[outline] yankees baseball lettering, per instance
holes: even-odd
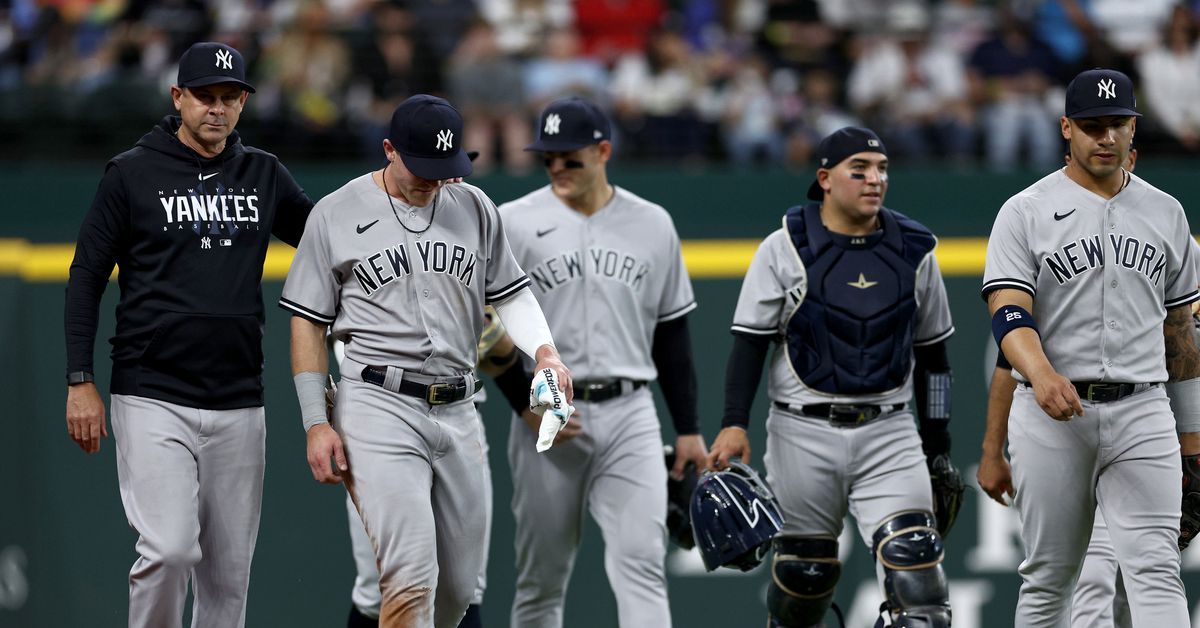
[[[587,250],[587,269],[594,275],[608,278],[624,283],[635,290],[640,288],[650,272],[649,264],[627,253],[600,247],[594,247]],[[557,256],[544,259],[529,270],[529,275],[540,289],[550,291],[562,285],[583,278],[585,269],[585,257],[583,251],[571,251]]]
[[[353,274],[368,297],[373,296],[379,289],[395,280],[412,274],[414,267],[405,244],[401,243],[389,248],[375,253],[353,267]],[[441,241],[418,241],[415,246],[422,271],[448,274],[455,277],[465,286],[471,287],[477,258],[474,252],[468,252],[463,246],[451,245]]]
[[[189,195],[160,196],[159,200],[165,212],[167,223],[202,221],[246,222],[259,223],[258,195],[230,194],[211,195],[207,194],[195,194],[193,190],[188,190]]]
[[[1052,271],[1058,284],[1062,285],[1089,270],[1105,265],[1105,252],[1100,234],[1095,234],[1062,246],[1050,256],[1044,258],[1045,265]],[[1154,245],[1123,234],[1109,234],[1107,241],[1111,248],[1113,258],[1120,267],[1143,274],[1155,285],[1159,284],[1167,262],[1166,251]]]

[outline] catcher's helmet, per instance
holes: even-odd
[[[711,572],[722,565],[748,572],[762,562],[770,546],[769,542],[781,529],[783,521],[781,510],[771,490],[753,469],[737,461],[730,461],[729,469],[718,472],[706,472],[700,480],[690,505],[691,523],[695,540],[707,570]]]
[[[667,506],[667,528],[670,539],[684,549],[692,549],[695,545],[691,522],[691,518],[689,509],[691,500],[698,483],[698,478],[694,463],[689,462],[684,468],[684,479],[676,480],[668,476],[667,493],[668,497]],[[675,451],[673,445],[664,445],[664,452],[665,463],[668,470],[673,469],[676,459]]]

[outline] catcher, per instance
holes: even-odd
[[[949,459],[951,375],[945,343],[954,330],[942,277],[933,250],[937,240],[923,225],[882,205],[888,186],[888,157],[882,141],[869,129],[846,127],[823,139],[816,152],[817,176],[808,191],[809,203],[788,209],[781,226],[760,244],[744,280],[733,320],[734,345],[727,365],[725,413],[721,430],[710,451],[710,467],[722,471],[732,457],[751,460],[747,435],[751,406],[768,352],[776,345],[770,365],[765,469],[784,516],[783,530],[774,539],[773,578],[766,597],[772,627],[818,626],[832,603],[840,571],[837,539],[848,511],[854,515],[860,535],[877,559],[886,601],[881,609],[894,626],[949,627],[949,590],[942,567],[943,537],[954,523],[962,495],[962,481]],[[907,406],[915,392],[916,420]]]

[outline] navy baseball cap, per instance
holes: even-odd
[[[253,94],[255,90],[245,79],[245,62],[241,54],[231,46],[215,42],[200,42],[189,47],[180,58],[176,85],[180,87],[198,87],[223,83],[232,83]]]
[[[1081,72],[1067,86],[1065,102],[1065,117],[1070,118],[1089,118],[1105,116],[1142,116],[1136,109],[1136,100],[1132,80],[1121,71],[1098,68]]]
[[[608,118],[597,104],[578,97],[568,97],[550,102],[539,117],[538,136],[534,143],[526,147],[526,151],[541,151],[570,152],[592,144],[611,139],[611,126]]]
[[[855,127],[844,127],[834,132],[822,140],[818,146],[815,154],[819,168],[832,168],[854,154],[862,152],[877,152],[886,156],[887,152],[885,146],[875,132],[867,128]],[[807,192],[807,198],[817,201],[824,200],[824,191],[815,179]]]
[[[458,111],[444,99],[424,94],[417,94],[406,99],[395,110],[391,119],[388,138],[400,155],[406,168],[419,177],[429,180],[442,180],[468,176],[473,172],[472,163],[467,152],[462,150],[463,120]]]

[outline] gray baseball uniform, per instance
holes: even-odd
[[[1132,624],[1127,596],[1110,534],[1101,512],[1097,511],[1090,539],[1080,571],[1072,601],[1070,625],[1076,628],[1129,628]],[[1192,259],[1200,276],[1200,244],[1191,238]],[[1194,334],[1196,342],[1200,346],[1200,320],[1195,319]]]
[[[932,512],[931,487],[924,454],[912,412],[903,408],[852,429],[832,425],[829,419],[806,415],[799,409],[816,404],[846,404],[903,407],[913,396],[911,367],[898,386],[872,393],[827,392],[810,385],[793,367],[787,343],[777,346],[769,366],[768,395],[773,403],[768,413],[765,461],[768,479],[784,511],[784,525],[781,536],[838,538],[847,511],[854,515],[861,537],[869,549],[878,526],[894,514],[910,511]],[[790,236],[785,218],[784,227],[770,234],[759,246],[744,279],[731,328],[735,333],[787,338],[789,321],[814,289],[823,284],[826,297],[843,291],[845,282],[853,289],[842,297],[875,303],[890,299],[900,283],[872,257],[851,268],[838,265],[836,272],[858,281],[843,282],[831,273],[811,277]],[[942,342],[954,332],[942,276],[931,248],[916,266],[913,294],[917,305],[912,321],[912,347]],[[847,239],[841,245],[862,250],[865,238]],[[798,481],[794,478],[821,478],[821,481]]]
[[[1063,619],[1098,505],[1107,522],[1122,571],[1136,625],[1188,626],[1188,612],[1179,575],[1178,537],[1182,472],[1173,416],[1160,382],[1167,381],[1162,328],[1167,309],[1195,301],[1197,280],[1185,214],[1177,201],[1130,173],[1125,188],[1108,200],[1083,189],[1060,169],[1011,198],[999,211],[989,240],[983,292],[1009,287],[1031,294],[1045,354],[1056,371],[1074,382],[1133,383],[1132,394],[1107,402],[1083,400],[1085,415],[1062,423],[1044,414],[1027,385],[1017,387],[1009,422],[1009,450],[1027,554],[1019,570],[1024,580],[1015,621],[1021,626],[1054,626]]]
[[[580,538],[585,508],[599,524],[605,541],[605,567],[617,601],[620,627],[671,626],[663,562],[665,551],[666,476],[659,423],[651,394],[641,385],[658,376],[650,354],[655,326],[683,316],[696,307],[674,224],[664,209],[616,187],[611,202],[589,217],[562,204],[548,185],[500,208],[516,257],[529,274],[564,362],[571,365],[582,434],[539,455],[529,446],[534,436],[520,416],[512,420],[508,452],[513,471],[518,579],[511,624],[528,628],[561,627],[563,598]],[[589,387],[615,381],[624,394],[598,403],[585,400]],[[548,251],[542,238],[555,231],[555,241],[571,248]]]
[[[380,569],[381,625],[432,625],[442,628],[456,627],[472,597],[481,563],[486,518],[484,511],[484,445],[476,409],[469,399],[437,406],[398,392],[407,378],[434,377],[473,386],[485,302],[501,302],[529,285],[509,247],[495,207],[483,192],[467,183],[450,184],[440,189],[429,207],[412,207],[391,199],[366,175],[353,180],[318,203],[309,220],[279,304],[312,321],[332,325],[333,335],[347,344],[332,423],[343,441],[350,470],[346,483],[375,549]],[[382,386],[366,378],[369,373],[383,373]]]

